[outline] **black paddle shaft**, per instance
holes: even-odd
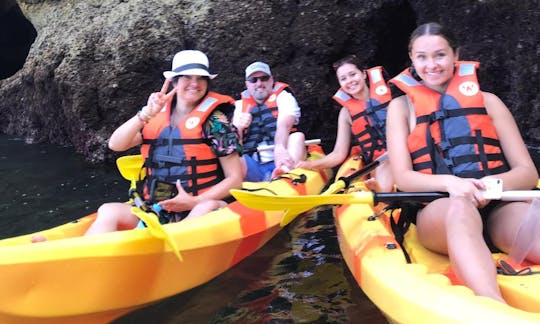
[[[361,169],[356,171],[353,173],[345,177],[341,177],[337,180],[343,181],[345,183],[345,187],[348,187],[351,181],[370,172],[380,165],[382,161],[384,161],[386,158],[381,159],[381,158],[378,159],[373,161]]]
[[[396,201],[402,201],[425,202],[430,202],[442,198],[449,197],[449,193],[437,192],[396,192],[380,193],[374,192],[374,196],[373,201],[375,206],[378,202],[389,203]]]

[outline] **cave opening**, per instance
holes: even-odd
[[[13,75],[23,67],[29,52],[30,48],[37,36],[37,32],[32,23],[26,18],[15,0],[3,1],[0,5],[0,79],[4,79]]]
[[[379,32],[376,37],[378,41],[378,45],[374,56],[377,60],[377,65],[382,65],[391,77],[395,76],[410,64],[407,51],[410,33],[416,28],[416,14],[408,2],[395,5],[394,4],[386,5],[381,12],[383,16],[376,22],[384,25],[377,29]]]

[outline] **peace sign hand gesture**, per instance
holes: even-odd
[[[155,92],[150,95],[147,102],[147,105],[141,109],[142,114],[149,120],[154,117],[157,113],[161,111],[165,104],[170,101],[176,92],[176,90],[174,87],[168,94],[167,92],[170,82],[168,79],[166,79],[160,91],[161,92]]]

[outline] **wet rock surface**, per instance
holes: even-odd
[[[208,53],[212,71],[220,75],[211,84],[213,90],[237,97],[243,86],[244,67],[255,60],[264,60],[270,64],[276,79],[289,83],[295,91],[304,113],[300,130],[307,132],[307,137],[329,139],[322,145],[331,148],[335,134],[338,106],[331,98],[338,86],[331,63],[352,52],[363,59],[366,67],[383,65],[392,76],[409,64],[406,52],[409,34],[420,22],[437,21],[452,27],[462,45],[460,58],[481,61],[480,79],[484,90],[496,93],[509,107],[515,116],[527,144],[536,147],[540,145],[540,102],[538,58],[539,52],[540,11],[537,0],[527,0],[516,3],[501,1],[400,1],[390,0],[368,1],[216,1],[98,0],[76,1],[36,0],[12,0],[0,5],[1,23],[10,22],[9,30],[19,34],[15,43],[6,36],[1,36],[0,87],[0,132],[23,137],[29,142],[46,142],[72,146],[89,161],[101,162],[115,157],[105,144],[112,131],[144,105],[150,92],[160,89],[163,79],[161,72],[169,69],[173,53],[183,49],[196,48]]]

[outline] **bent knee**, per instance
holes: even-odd
[[[300,132],[294,132],[289,135],[289,141],[296,143],[300,143],[298,142],[304,143],[305,141],[305,137],[304,133]]]
[[[477,207],[464,198],[458,197],[456,198],[449,198],[449,205],[447,211],[447,220],[456,222],[457,221],[475,224],[482,223],[481,215]]]
[[[186,218],[194,218],[208,213],[212,211],[226,206],[228,204],[223,201],[219,200],[207,200],[196,205],[190,212]]]

